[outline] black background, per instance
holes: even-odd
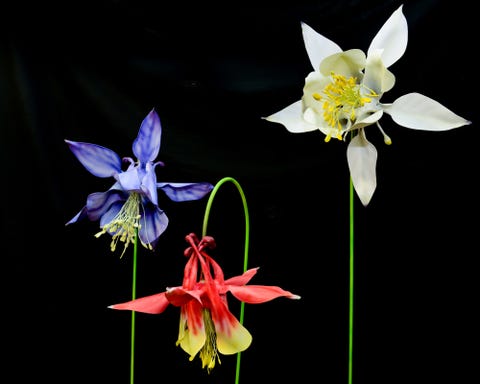
[[[2,298],[4,375],[10,384],[42,381],[52,383],[91,382],[128,383],[130,358],[130,312],[109,310],[106,306],[130,299],[132,260],[129,250],[122,259],[109,251],[109,237],[94,238],[99,223],[84,221],[65,228],[65,223],[82,208],[89,193],[107,189],[113,181],[96,178],[84,169],[62,140],[93,142],[115,150],[120,156],[132,156],[131,146],[142,120],[153,107],[159,114],[163,129],[159,159],[167,165],[157,169],[158,181],[208,181],[214,184],[224,177],[234,177],[244,189],[250,215],[249,267],[261,267],[251,284],[278,285],[302,296],[300,302],[283,299],[245,307],[245,325],[253,335],[253,345],[242,354],[241,383],[291,381],[343,384],[347,382],[349,218],[349,179],[344,142],[325,143],[321,133],[290,134],[284,127],[261,119],[300,99],[305,76],[311,71],[301,35],[301,20],[345,49],[366,48],[381,26],[402,3],[409,27],[409,42],[404,56],[390,68],[397,78],[396,86],[381,99],[386,103],[414,90],[433,98],[474,124],[445,132],[421,132],[399,127],[386,115],[381,123],[394,142],[388,147],[375,127],[366,131],[379,153],[377,169],[378,187],[368,208],[355,197],[355,293],[354,384],[471,382],[478,366],[477,335],[478,280],[475,267],[478,256],[478,133],[474,111],[478,83],[473,11],[465,1],[315,1],[200,4],[120,0],[88,2],[18,2],[3,9],[0,21],[0,118],[3,202],[2,207]],[[135,382],[139,384],[173,382],[234,383],[235,356],[221,356],[222,363],[209,375],[176,345],[179,309],[171,306],[161,315],[137,314]],[[171,220],[155,251],[138,250],[137,297],[151,294],[182,283],[184,236],[190,232],[201,234],[207,198],[195,202],[173,203],[160,193],[160,204]],[[216,195],[209,221],[209,232],[219,247],[211,253],[222,265],[227,277],[241,273],[243,265],[244,223],[241,200],[233,184],[227,182]],[[238,302],[229,297],[231,310],[238,315]]]

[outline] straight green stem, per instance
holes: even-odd
[[[131,311],[131,349],[130,372],[130,384],[134,384],[134,368],[135,346],[135,311]],[[132,284],[132,300],[136,300],[136,286],[137,264],[137,254],[138,246],[137,248],[138,240],[138,228],[137,231],[134,244],[133,245],[133,266],[132,271],[133,269]]]
[[[354,189],[351,177],[350,179],[349,188],[349,236],[349,285],[349,320],[348,325],[349,329],[348,350],[348,384],[352,384],[353,362],[353,331],[354,297]]]

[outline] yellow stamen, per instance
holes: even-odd
[[[122,257],[125,251],[130,243],[134,244],[137,237],[137,231],[141,226],[139,222],[141,215],[140,216],[141,196],[137,193],[131,193],[127,200],[118,213],[112,220],[101,228],[102,230],[95,235],[97,238],[106,233],[112,234],[111,251],[114,252],[118,241],[124,242],[124,248],[120,257]],[[150,249],[152,248],[150,244],[141,244]]]
[[[336,138],[342,141],[342,125],[341,120],[347,117],[353,122],[357,118],[356,109],[362,107],[367,103],[371,102],[371,97],[379,97],[373,90],[368,89],[370,93],[362,95],[360,91],[361,85],[357,83],[357,79],[354,77],[346,78],[345,76],[336,74],[332,72],[331,74],[332,82],[327,85],[320,93],[313,93],[312,96],[316,101],[322,101],[323,117],[327,124],[337,130]],[[326,142],[330,141],[332,135],[328,135],[325,139]]]
[[[378,122],[377,121],[377,126],[381,132],[384,137],[384,142],[386,145],[390,145],[392,144],[392,140],[391,139],[384,131]]]
[[[201,350],[200,349],[199,355],[202,361],[202,368],[206,367],[208,374],[213,369],[217,359],[219,364],[221,364],[217,348],[216,335],[215,327],[211,317],[211,314],[209,310],[204,309],[203,312],[204,325],[205,329],[206,337],[205,343]]]

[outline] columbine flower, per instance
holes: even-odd
[[[159,153],[161,138],[161,126],[158,114],[153,108],[142,122],[137,137],[133,143],[132,149],[137,161],[129,157],[122,159],[129,163],[127,171],[122,171],[122,160],[114,151],[99,145],[65,140],[72,152],[87,170],[95,176],[103,178],[113,177],[116,181],[108,191],[91,193],[87,198],[86,204],[75,217],[65,224],[68,225],[86,217],[93,221],[100,220],[101,231],[97,233],[96,238],[106,233],[112,235],[111,250],[114,251],[119,240],[125,244],[122,256],[128,246],[136,240],[137,229],[141,244],[148,249],[154,249],[160,235],[164,232],[168,224],[168,217],[158,206],[157,189],[161,189],[171,200],[178,202],[200,199],[213,189],[213,185],[205,182],[195,183],[157,183],[155,167],[164,163],[154,161]]]
[[[190,355],[191,362],[198,353],[202,363],[202,368],[206,368],[209,373],[214,367],[217,360],[220,364],[219,354],[230,355],[243,351],[248,348],[252,341],[252,337],[248,330],[242,325],[228,309],[227,292],[229,292],[240,301],[247,303],[263,303],[281,297],[296,299],[301,297],[276,286],[246,285],[256,273],[258,268],[249,269],[244,274],[225,280],[221,267],[205,252],[205,248],[213,248],[215,243],[213,238],[206,236],[199,242],[195,234],[190,234],[185,238],[190,245],[185,251],[185,256],[189,257],[184,272],[183,286],[169,288],[164,292],[113,305],[108,308],[123,310],[130,310],[152,314],[160,314],[171,304],[181,308],[179,333],[177,343],[186,352]]]
[[[436,101],[419,93],[410,93],[400,97],[390,104],[380,103],[381,97],[395,85],[395,76],[387,69],[404,54],[407,45],[408,31],[407,23],[400,6],[389,18],[371,42],[366,55],[363,51],[356,49],[344,51],[335,43],[315,31],[305,23],[301,24],[305,47],[314,70],[306,77],[302,99],[265,118],[266,120],[282,124],[291,132],[298,133],[320,130],[325,136],[326,143],[332,138],[346,141],[349,131],[351,139],[347,149],[347,158],[352,181],[357,194],[365,207],[369,203],[376,187],[376,172],[377,150],[366,138],[365,127],[375,124],[383,135],[386,144],[391,144],[391,138],[383,132],[379,122],[384,113],[389,114],[396,123],[404,127],[418,130],[439,131],[448,130],[472,123],[457,115]]]

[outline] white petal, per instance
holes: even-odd
[[[375,91],[379,95],[392,89],[395,83],[395,77],[385,66],[382,59],[382,51],[376,49],[370,51],[369,55],[366,61],[365,75],[363,80],[363,84],[369,89]]]
[[[321,131],[325,136],[332,137],[338,137],[339,133],[340,133],[338,129],[330,126],[327,124],[322,115],[321,115],[313,109],[307,107],[303,114],[303,118],[305,122],[315,127]]]
[[[275,113],[263,119],[272,122],[279,123],[285,126],[287,130],[293,133],[300,133],[312,131],[318,129],[315,125],[310,124],[303,120],[302,115],[302,101],[300,100]]]
[[[325,37],[314,30],[306,24],[302,22],[301,24],[304,43],[307,53],[311,63],[314,70],[318,71],[320,66],[320,62],[326,57],[331,55],[335,53],[342,52],[342,50],[337,44],[330,40]]]
[[[333,72],[344,76],[348,78],[351,77],[356,77],[357,79],[361,77],[361,72],[365,66],[366,61],[366,57],[364,52],[358,49],[352,49],[350,50],[330,55],[321,62],[320,67],[320,72],[325,76],[329,76]]]
[[[307,94],[311,95],[314,93],[322,93],[323,89],[332,81],[330,77],[330,73],[326,76],[322,75],[319,71],[314,71],[309,73],[305,79],[304,87],[303,89],[304,95]]]
[[[331,82],[331,78],[323,76],[319,71],[312,72],[306,77],[303,92],[302,100],[304,104],[305,109],[311,109],[316,112],[321,120],[323,120],[323,108],[324,100],[319,99],[314,96],[322,93],[324,88]],[[319,123],[318,121],[314,121],[307,118],[307,122],[314,124]]]
[[[367,57],[373,49],[379,49],[383,50],[382,57],[384,63],[387,68],[397,61],[404,53],[406,49],[408,38],[408,27],[406,19],[402,12],[402,4],[390,17],[385,23],[373,39],[367,52]]]
[[[391,116],[394,121],[401,126],[413,129],[433,131],[442,131],[451,129],[470,124],[471,122],[457,115],[437,101],[418,93],[411,93],[400,97],[391,104],[383,106],[384,111]]]
[[[379,110],[375,112],[359,119],[349,128],[349,131],[366,127],[366,126],[371,125],[377,122],[383,115],[383,110]]]
[[[363,205],[367,206],[371,199],[376,188],[376,172],[377,150],[366,138],[364,130],[362,128],[357,135],[353,137],[348,146],[347,151],[347,158],[353,185],[355,190]]]

